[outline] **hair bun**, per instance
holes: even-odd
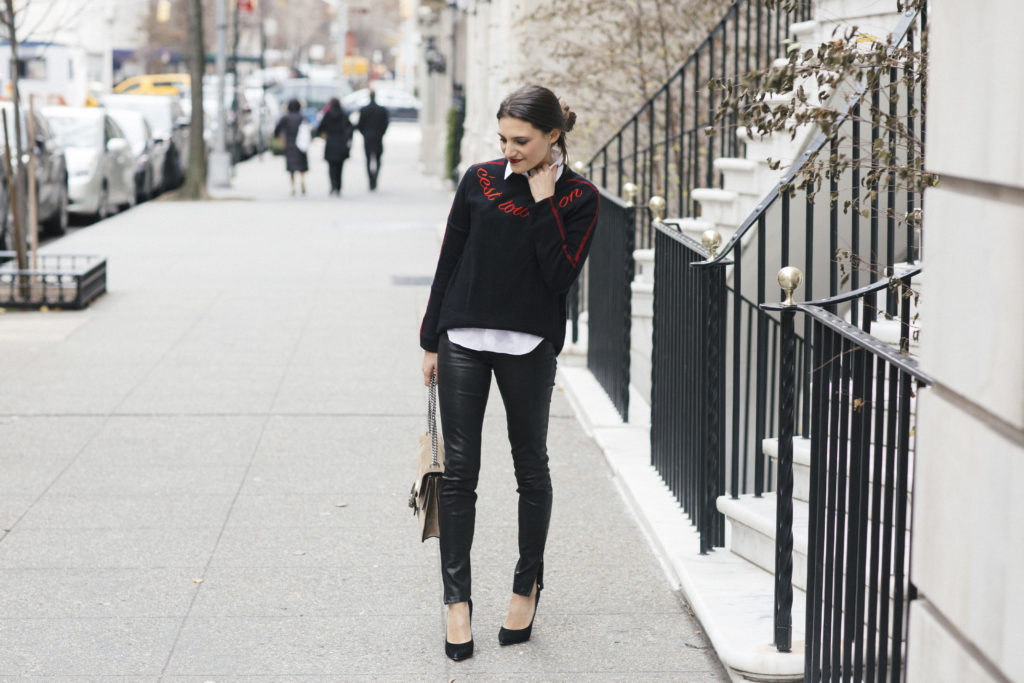
[[[564,121],[564,126],[563,131],[567,133],[573,129],[576,119],[576,113],[571,110],[568,105],[562,103],[562,110]]]

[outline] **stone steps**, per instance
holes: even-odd
[[[759,499],[747,494],[734,499],[724,495],[717,500],[717,508],[726,517],[728,546],[729,551],[774,576],[775,562],[776,509],[777,501],[775,493],[764,493]],[[806,502],[793,500],[793,557],[792,586],[801,593],[807,590],[808,526],[809,508]],[[892,597],[895,585],[890,577],[889,602],[890,627],[895,604]],[[910,545],[908,532],[904,556],[905,572],[909,569]],[[870,583],[865,575],[865,592]]]

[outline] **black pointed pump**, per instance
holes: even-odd
[[[445,642],[445,652],[448,657],[454,661],[464,660],[472,657],[474,648],[474,643],[472,638],[465,643],[455,644],[448,642],[446,637]],[[469,603],[470,620],[472,620],[473,604],[470,598]]]
[[[535,619],[540,596],[542,588],[538,582],[536,590],[534,609],[530,624],[526,627],[522,629],[507,629],[504,626],[500,628],[498,636],[499,644],[503,646],[516,644],[525,642],[529,640],[531,636],[533,624]]]

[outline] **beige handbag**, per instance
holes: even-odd
[[[444,452],[442,439],[438,436],[436,414],[436,375],[431,377],[428,401],[428,431],[420,436],[417,453],[417,475],[410,494],[409,505],[418,519],[422,541],[439,536],[438,510],[441,476],[444,471]]]

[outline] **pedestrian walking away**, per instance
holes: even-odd
[[[342,187],[343,163],[349,158],[353,132],[354,128],[338,98],[334,97],[330,100],[319,124],[314,132],[314,136],[325,136],[324,158],[328,163],[331,190],[328,194],[340,196]]]
[[[469,166],[455,194],[420,334],[425,385],[436,374],[445,449],[445,468],[440,487],[439,521],[443,600],[447,606],[446,655],[456,661],[473,655],[471,573],[470,553],[473,540],[484,412],[493,373],[504,404],[518,493],[518,560],[512,576],[512,592],[507,616],[497,635],[501,646],[529,641],[543,585],[544,553],[552,507],[552,491],[546,442],[557,355],[565,342],[566,293],[580,273],[589,250],[598,213],[599,194],[594,185],[567,167],[566,135],[573,127],[577,116],[547,88],[529,85],[510,94],[497,109],[498,137],[503,157]]]
[[[383,149],[383,138],[389,124],[389,114],[385,108],[376,103],[376,93],[371,89],[369,103],[361,109],[357,126],[363,138],[369,185],[371,191],[376,190]]]
[[[295,196],[295,173],[299,174],[300,178],[301,194],[306,195],[305,174],[308,170],[308,161],[306,149],[301,148],[299,134],[303,125],[309,126],[301,112],[301,106],[297,99],[293,99],[288,102],[287,113],[282,116],[275,126],[274,137],[283,136],[285,143],[285,159],[291,187],[291,194]]]

